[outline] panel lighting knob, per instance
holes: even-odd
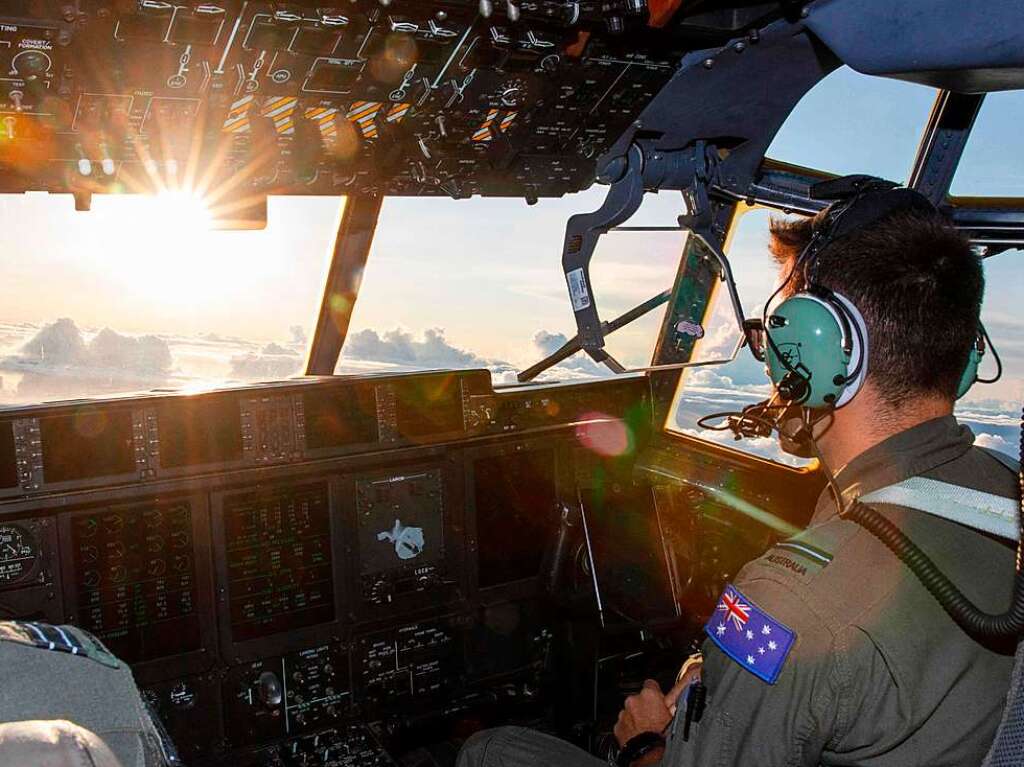
[[[26,78],[33,78],[44,74],[50,70],[52,66],[52,61],[46,53],[36,50],[26,50],[16,55],[11,63],[11,67],[18,76]]]
[[[264,671],[259,676],[257,680],[257,690],[260,701],[268,708],[274,708],[280,705],[283,699],[282,686],[280,681],[276,674],[270,671]]]

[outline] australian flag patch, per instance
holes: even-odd
[[[708,637],[728,656],[757,677],[770,684],[774,684],[796,639],[796,633],[757,607],[732,585],[728,585],[716,606],[715,611],[705,627]]]

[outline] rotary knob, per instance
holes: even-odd
[[[258,676],[256,685],[258,698],[265,707],[270,708],[275,708],[280,705],[283,699],[282,684],[277,675],[270,671],[264,671]]]
[[[16,55],[12,61],[11,66],[15,73],[21,77],[31,79],[45,74],[52,68],[52,61],[46,53],[36,50],[26,50]]]

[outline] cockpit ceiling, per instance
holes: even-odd
[[[920,13],[922,3],[906,3],[908,16],[883,24],[848,0],[819,0],[809,3],[676,0],[354,0],[330,8],[318,2],[242,0],[15,0],[1,4],[0,17],[0,192],[74,192],[82,202],[92,193],[152,193],[185,188],[204,197],[222,220],[274,194],[336,194],[557,196],[586,187],[637,131],[671,138],[672,149],[728,134],[757,159],[792,102],[839,60],[875,74],[925,79],[937,67],[949,82],[1009,84],[1023,46],[1015,39],[983,40],[1008,25],[951,23],[966,13],[942,2],[942,14]],[[812,37],[821,66],[810,68],[783,44],[781,57],[754,53],[781,37]],[[935,60],[950,29],[985,29],[949,48],[951,60]],[[680,131],[680,125],[699,124],[695,112],[719,115],[713,136]],[[701,70],[700,98],[679,99],[669,80],[692,92],[692,70]],[[736,69],[725,60],[746,53],[751,65]],[[787,79],[800,85],[795,90],[778,84]],[[739,183],[751,179],[749,161]]]
[[[674,35],[649,28],[646,3],[545,0],[534,2],[475,0],[445,2],[356,0],[331,9],[315,2],[96,0],[34,2],[3,3],[0,32],[0,186],[4,191],[153,192],[187,183],[209,197],[237,202],[249,193],[446,195],[496,194],[522,196],[557,196],[590,185],[595,161],[668,80],[685,47]]]

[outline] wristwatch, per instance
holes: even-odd
[[[666,740],[659,732],[645,732],[632,737],[619,751],[614,763],[615,767],[628,767],[657,748],[664,747]]]

